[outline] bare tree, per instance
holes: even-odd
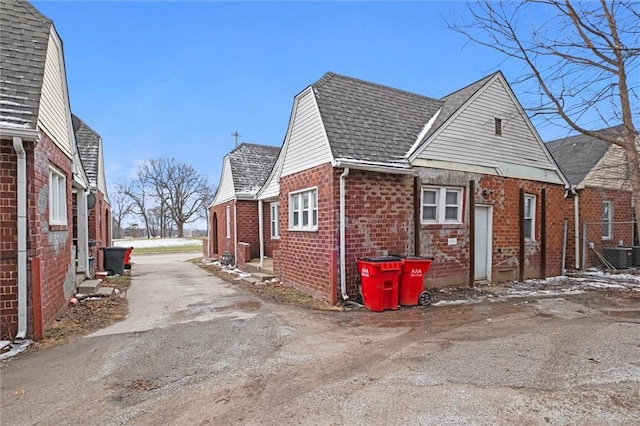
[[[212,199],[213,189],[209,184],[206,176],[201,175],[190,165],[176,162],[174,158],[168,159],[164,158],[146,161],[140,166],[139,174],[144,176],[154,190],[154,195],[156,196],[162,212],[166,206],[172,220],[176,224],[178,237],[184,237],[184,225],[206,216],[206,206]]]
[[[640,7],[638,2],[630,0],[600,0],[596,1],[542,0],[519,2],[486,0],[469,6],[470,20],[449,26],[477,43],[489,47],[523,63],[528,71],[516,84],[531,84],[537,95],[537,102],[532,105],[525,105],[535,120],[557,125],[558,117],[573,130],[618,147],[624,152],[637,217],[640,218],[640,155],[638,137],[640,81],[638,66],[640,54]],[[598,132],[594,130],[610,128],[619,124],[619,132]]]
[[[124,188],[127,186],[123,183],[117,183],[113,189],[109,191],[112,204],[112,218],[115,226],[116,234],[116,238],[122,238],[122,225],[125,218],[133,212],[133,204],[131,198],[125,193]]]
[[[150,192],[149,183],[146,175],[139,170],[135,179],[128,184],[122,186],[121,189],[124,194],[130,198],[132,205],[131,212],[141,217],[144,223],[146,232],[146,237],[150,238],[152,235],[149,218],[148,210],[151,203],[152,194]]]

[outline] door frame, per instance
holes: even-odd
[[[493,210],[493,206],[486,204],[475,204],[473,213],[475,217],[474,222],[474,246],[470,249],[474,250],[474,281],[482,281],[485,279],[475,280],[475,266],[483,260],[479,258],[475,252],[475,245],[478,241],[477,234],[480,225],[477,220],[476,209],[487,209],[487,224],[486,228],[487,254],[484,260],[486,267],[486,281],[492,281],[492,238],[493,232],[492,228]]]

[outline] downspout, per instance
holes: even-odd
[[[260,259],[258,267],[261,270],[263,266],[264,254],[264,240],[263,211],[263,200],[259,200],[258,203],[259,227],[259,239]]]
[[[18,137],[13,137],[13,147],[17,155],[17,207],[18,259],[18,330],[16,336],[16,340],[21,340],[25,339],[27,331],[27,227],[26,215],[27,207],[26,195],[27,191],[26,176],[26,152],[24,148],[22,138]]]
[[[575,266],[576,270],[580,269],[580,261],[579,247],[580,243],[579,232],[579,196],[576,192],[574,199],[574,232]]]
[[[238,199],[234,200],[234,224],[234,257],[235,265],[237,268],[238,262],[238,246],[237,225],[237,200]]]
[[[346,291],[346,240],[345,242],[346,234],[346,220],[345,191],[346,193],[345,184],[346,178],[349,174],[350,169],[346,167],[340,177],[340,276],[341,294],[343,299],[346,300],[349,298]]]

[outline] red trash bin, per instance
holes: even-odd
[[[396,310],[398,307],[398,288],[402,265],[402,258],[394,256],[385,256],[374,258],[363,258],[357,260],[358,268],[361,278],[361,287],[364,305],[368,309],[372,311],[382,311],[386,309]]]
[[[128,247],[125,252],[124,263],[124,269],[131,269],[130,258],[131,253],[134,248],[135,247]]]
[[[399,304],[404,306],[427,305],[431,304],[431,296],[428,292],[424,291],[424,275],[429,271],[433,258],[418,256],[409,256],[402,259],[402,272],[400,277],[399,290]]]

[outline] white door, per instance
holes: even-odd
[[[492,225],[492,211],[490,206],[477,205],[475,208],[475,222],[474,271],[474,278],[476,281],[481,280],[491,280],[491,253],[492,249],[491,245]]]

